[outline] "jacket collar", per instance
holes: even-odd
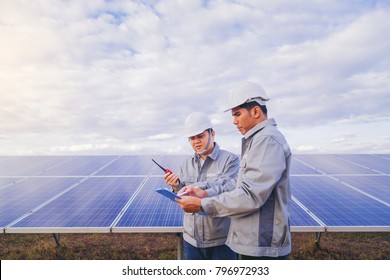
[[[206,157],[210,157],[213,160],[215,160],[217,157],[220,151],[220,149],[219,145],[215,142],[214,143],[214,148],[211,154],[210,154]],[[193,157],[198,160],[200,159],[200,155],[199,155],[195,153]]]
[[[271,119],[267,119],[261,122],[248,131],[244,136],[244,139],[247,139],[262,129],[267,126],[273,125],[275,126],[277,125],[275,120],[273,119],[275,118],[269,118]]]

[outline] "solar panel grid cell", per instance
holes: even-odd
[[[390,176],[335,176],[336,179],[340,180],[340,182],[345,183],[355,188],[386,202],[386,203],[390,204]]]
[[[364,154],[356,155],[358,154],[342,154],[344,155],[339,155],[339,158],[347,160],[374,170],[376,172],[378,172],[386,174],[390,174],[390,159],[386,159],[382,157],[372,155]]]
[[[151,161],[151,157],[147,156],[122,156],[112,163],[100,171],[95,175],[100,176],[108,176],[133,175],[144,176],[148,175],[152,168],[154,168],[153,162]]]
[[[314,230],[319,231],[323,231],[324,229],[325,228],[312,218],[307,211],[306,211],[301,207],[294,201],[292,201],[291,206],[290,213],[291,225],[293,228],[298,227],[307,227],[305,228],[312,227]]]
[[[309,174],[321,174],[320,172],[297,160],[293,157],[291,161],[290,174],[290,175]]]
[[[133,178],[90,178],[68,192],[59,197],[14,225],[14,228],[32,227],[47,228],[59,227],[66,228],[103,228],[109,228],[114,219],[125,205],[144,178],[131,177]]]
[[[0,157],[0,176],[28,176],[37,175],[41,173],[45,170],[51,167],[66,161],[73,157],[60,156],[62,157],[50,156],[41,156],[27,157],[21,156],[23,157]]]
[[[134,227],[155,227],[160,228],[169,226],[178,227],[182,226],[183,211],[180,208],[177,203],[173,202],[157,193],[155,189],[166,186],[164,180],[159,177],[152,177],[147,180],[140,193],[131,204],[117,224],[115,228],[125,227],[129,228]]]
[[[390,160],[390,154],[375,154],[372,156],[375,156],[381,158]]]
[[[379,173],[367,168],[350,163],[341,159],[336,155],[328,155],[322,154],[320,155],[294,155],[295,159],[305,163],[314,168],[325,174],[379,174]]]
[[[36,178],[30,178],[6,188],[0,189],[0,226],[3,227],[9,224],[20,217],[28,213],[59,193],[65,190],[74,184],[77,183],[78,179],[72,178],[52,178],[48,179]]]
[[[0,178],[0,189],[4,187],[7,187],[11,185],[17,183],[15,182],[22,180],[19,178],[14,178],[10,177],[12,178]]]
[[[95,172],[114,159],[115,159],[115,156],[78,156],[80,157],[75,157],[70,160],[64,161],[63,163],[47,169],[42,172],[39,176],[87,176]]]
[[[377,201],[343,185],[327,177],[292,177],[292,194],[328,227],[339,226],[388,226],[390,223],[390,214],[389,207]]]

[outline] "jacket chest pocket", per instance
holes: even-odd
[[[195,176],[184,176],[181,178],[180,179],[184,185],[189,185],[193,184],[197,182],[197,177]]]
[[[201,178],[203,182],[204,181],[208,181],[210,182],[218,180],[222,175],[222,173],[218,172],[210,172],[206,174],[205,178]]]

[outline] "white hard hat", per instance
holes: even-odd
[[[204,131],[208,129],[212,128],[212,124],[210,120],[206,114],[199,112],[193,112],[186,118],[185,123],[185,136],[188,137],[194,136],[200,134]]]
[[[254,82],[245,81],[236,86],[230,94],[229,98],[228,109],[225,110],[225,112],[230,110],[245,103],[255,101],[260,105],[265,105],[265,102],[269,100],[269,98],[264,89],[258,84]]]

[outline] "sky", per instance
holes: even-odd
[[[60,0],[0,0],[0,155],[188,154],[193,152],[184,134],[184,120],[191,112],[200,111],[209,115],[216,132],[216,142],[224,149],[239,153],[242,136],[233,124],[231,112],[224,112],[229,91],[240,81],[253,81],[261,84],[269,96],[268,117],[275,119],[290,145],[293,153],[390,153],[390,6],[390,1],[334,0],[240,0],[234,1],[164,0],[158,1],[92,0],[82,1]]]

